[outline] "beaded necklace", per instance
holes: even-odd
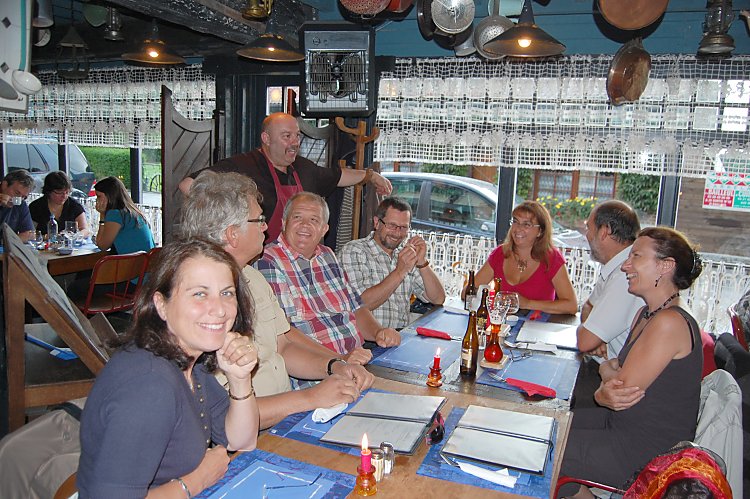
[[[650,320],[655,314],[663,309],[676,298],[679,297],[679,291],[672,295],[660,306],[652,312],[648,311],[648,309],[644,310],[643,316],[646,320]]]

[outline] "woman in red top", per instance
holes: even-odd
[[[577,312],[577,299],[560,251],[552,245],[552,220],[546,208],[536,201],[524,201],[513,210],[509,230],[503,243],[494,250],[475,276],[476,285],[485,284],[494,278],[502,278],[502,291],[513,291],[519,294],[521,308],[537,310],[548,313],[573,314]]]

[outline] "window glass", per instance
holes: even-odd
[[[19,168],[28,169],[29,161],[27,147],[23,144],[6,144],[5,147],[7,171],[12,171]]]
[[[27,145],[28,157],[28,168],[31,173],[41,173],[46,174],[52,169],[56,170],[59,167],[56,165],[47,165],[44,160],[36,146],[32,145]]]
[[[162,189],[161,149],[141,149],[142,179],[143,190],[141,199],[143,204],[150,206],[162,206],[162,199],[161,195]]]
[[[472,210],[470,196],[468,191],[462,188],[450,185],[446,183],[433,181],[430,202],[429,220],[438,223],[454,227],[468,227],[468,222],[470,219]]]
[[[418,203],[421,191],[422,181],[418,179],[400,179],[398,180],[392,180],[392,195],[401,198],[411,206],[413,217],[417,214]]]

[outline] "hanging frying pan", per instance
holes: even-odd
[[[490,15],[480,21],[474,29],[473,38],[473,42],[478,53],[485,58],[489,60],[494,60],[501,59],[504,55],[494,54],[484,50],[484,45],[497,37],[515,25],[509,18],[500,15],[500,0],[490,0],[488,7]]]
[[[598,0],[599,10],[603,17],[613,26],[625,30],[635,30],[643,28],[653,23],[663,15],[668,5],[668,0]]]
[[[424,39],[428,40],[432,40],[433,36],[435,33],[436,27],[432,19],[431,6],[432,0],[417,0],[416,6],[417,12],[417,21],[419,30]]]
[[[627,42],[618,50],[611,63],[607,79],[607,93],[612,105],[619,105],[623,103],[636,101],[642,94],[648,82],[648,76],[651,66],[651,59],[649,53],[644,49],[640,37]]]

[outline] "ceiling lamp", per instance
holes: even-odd
[[[269,17],[272,9],[273,0],[248,0],[247,7],[243,10],[242,15],[243,18],[253,21],[263,20]]]
[[[703,25],[704,35],[699,45],[698,52],[699,55],[728,55],[734,50],[735,46],[734,40],[728,33],[729,28],[734,18],[731,0],[712,0],[709,6]]]
[[[107,23],[104,34],[104,39],[111,41],[121,41],[125,39],[122,29],[122,21],[119,13],[115,7],[107,7]]]
[[[566,47],[535,24],[530,0],[525,1],[517,24],[484,45],[483,50],[489,53],[504,56],[529,58],[561,55]]]
[[[51,0],[36,0],[34,14],[32,18],[32,26],[36,28],[50,28],[54,23],[53,15],[52,11]]]
[[[84,79],[88,76],[89,70],[89,66],[88,49],[87,45],[78,33],[72,24],[67,33],[57,45],[57,51],[55,61],[55,66],[57,75],[66,80],[77,80]]]
[[[185,64],[185,59],[169,51],[164,41],[160,38],[157,24],[155,18],[152,23],[151,34],[143,41],[139,52],[133,52],[122,54],[123,60],[133,62],[160,65],[168,65]]]
[[[237,54],[243,57],[264,61],[273,62],[294,62],[304,60],[304,55],[296,49],[280,35],[271,33],[266,33],[261,35],[250,44],[237,51]]]

